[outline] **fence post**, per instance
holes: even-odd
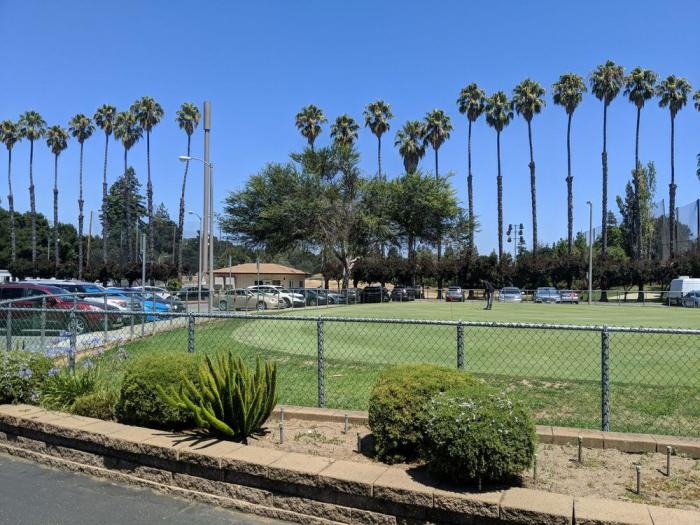
[[[103,333],[103,347],[106,347],[107,343],[109,326],[109,322],[108,318],[107,309],[108,304],[107,301],[107,294],[105,293],[103,297],[104,320]]]
[[[40,347],[42,352],[45,352],[46,346],[46,338],[45,340],[46,332],[46,298],[42,297],[41,305],[40,324]]]
[[[129,293],[130,302],[130,306],[129,306],[131,314],[130,315],[130,340],[133,340],[134,336],[134,328],[135,322],[134,313],[134,298],[133,293]],[[145,308],[142,308],[142,313],[144,309]]]
[[[457,367],[460,371],[464,369],[464,327],[460,319],[457,326]]]
[[[193,353],[195,350],[195,320],[194,316],[190,315],[188,317],[188,352]]]
[[[77,342],[77,333],[76,310],[76,297],[73,295],[73,304],[70,313],[70,322],[69,320],[70,328],[69,342],[68,363],[69,370],[74,373],[76,364]]]
[[[601,427],[603,431],[609,431],[610,394],[609,358],[610,345],[609,344],[609,334],[607,326],[604,326],[601,332]]]
[[[324,350],[324,321],[322,317],[319,317],[317,321],[317,353],[318,375],[318,406],[322,409],[325,405],[325,373]]]
[[[13,307],[11,302],[8,306],[6,317],[6,349],[8,352],[12,350],[12,312],[9,308]]]

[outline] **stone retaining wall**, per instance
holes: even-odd
[[[136,485],[240,511],[306,524],[357,523],[370,525],[439,523],[452,524],[526,523],[531,524],[620,524],[671,525],[700,524],[700,513],[592,498],[580,498],[521,488],[487,492],[466,492],[432,484],[418,473],[379,464],[365,464],[250,446],[184,433],[159,431],[49,411],[27,405],[0,405],[0,452],[16,455],[54,467]],[[291,406],[285,409],[286,417],[293,417]],[[619,443],[634,442],[621,437]]]

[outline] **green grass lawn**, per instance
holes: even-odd
[[[258,355],[279,362],[281,402],[313,406],[317,403],[317,316],[324,316],[326,407],[366,409],[371,386],[382,368],[395,363],[427,362],[456,367],[456,327],[332,321],[332,317],[406,318],[629,326],[700,327],[700,310],[654,306],[496,304],[493,311],[483,311],[483,303],[414,303],[350,306],[283,313],[312,317],[308,320],[236,319],[201,323],[196,328],[196,348],[199,353],[231,350],[251,359]],[[465,369],[528,403],[539,423],[600,428],[600,333],[578,331],[465,327]],[[656,432],[700,436],[700,336],[614,333],[610,334],[611,406],[611,430]],[[186,330],[177,329],[130,343],[128,352],[187,351]]]

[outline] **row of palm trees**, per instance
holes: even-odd
[[[671,121],[671,178],[669,186],[669,229],[673,232],[676,188],[675,179],[675,116],[687,103],[692,91],[690,83],[684,78],[671,75],[659,82],[656,72],[638,67],[626,75],[623,66],[609,61],[596,67],[589,77],[591,92],[603,105],[602,194],[602,252],[607,251],[608,239],[607,222],[608,210],[607,114],[609,105],[622,92],[636,108],[635,161],[633,176],[637,212],[635,231],[641,232],[641,215],[639,211],[639,175],[642,169],[639,157],[639,136],[641,112],[647,102],[656,97],[660,107],[669,109]],[[490,96],[474,82],[461,90],[457,102],[458,111],[466,116],[468,124],[467,145],[467,212],[470,223],[474,225],[475,213],[474,208],[471,141],[473,125],[483,114],[487,124],[496,131],[497,170],[498,248],[499,257],[503,256],[503,188],[501,168],[500,135],[513,119],[516,113],[526,121],[528,132],[532,222],[532,242],[533,252],[538,246],[536,175],[532,131],[532,121],[546,106],[546,92],[540,83],[528,78],[515,86],[511,99],[504,91],[498,91]],[[394,144],[398,149],[407,173],[415,172],[428,147],[432,147],[435,158],[435,176],[439,177],[439,149],[449,137],[453,128],[450,117],[442,110],[436,109],[426,114],[424,121],[408,120],[396,134]],[[565,73],[552,85],[552,102],[563,108],[567,116],[566,142],[567,146],[567,242],[569,254],[573,249],[573,179],[571,159],[571,133],[573,116],[587,90],[586,81],[577,73]],[[367,105],[363,113],[364,123],[378,139],[378,176],[382,177],[381,162],[381,136],[390,129],[390,121],[393,117],[390,105],[381,99]],[[314,105],[303,107],[296,117],[296,126],[312,148],[327,119],[322,110]],[[338,144],[352,144],[357,138],[360,125],[350,116],[346,114],[337,117],[331,127],[331,138]],[[693,95],[696,110],[700,111],[700,90]],[[469,235],[470,246],[474,246],[473,228]],[[671,235],[671,256],[674,255],[673,235]],[[641,235],[636,233],[636,243],[641,243]],[[438,242],[438,260],[442,248]],[[638,248],[636,256],[640,256],[642,250]]]
[[[124,174],[128,167],[128,152],[146,133],[147,181],[146,185],[148,225],[148,260],[153,260],[154,239],[153,206],[153,188],[151,175],[150,144],[151,132],[164,116],[164,109],[152,97],[144,96],[133,103],[127,111],[118,112],[116,106],[105,104],[99,107],[92,117],[80,113],[71,118],[66,129],[58,124],[48,127],[45,121],[37,111],[24,112],[17,121],[7,120],[0,122],[0,142],[6,146],[8,153],[8,202],[10,223],[11,260],[16,261],[16,236],[14,210],[14,196],[12,184],[12,152],[15,145],[24,138],[30,142],[29,181],[32,263],[36,266],[37,254],[37,240],[35,190],[33,175],[34,142],[43,138],[54,157],[53,215],[54,257],[56,268],[59,262],[58,225],[58,200],[59,194],[58,173],[59,157],[68,146],[69,138],[73,137],[80,144],[78,215],[78,277],[82,279],[84,259],[83,248],[84,201],[83,196],[83,155],[85,142],[92,137],[97,127],[104,132],[104,163],[102,183],[102,259],[107,262],[107,242],[109,226],[106,219],[106,212],[108,189],[108,154],[111,135],[121,142],[124,150]],[[176,121],[187,137],[187,156],[191,151],[191,138],[200,121],[200,113],[197,105],[187,102],[176,112]],[[182,241],[184,225],[185,195],[189,162],[185,163],[180,199],[178,229],[178,272],[182,272]],[[132,261],[134,256],[131,242],[128,242],[128,260]],[[126,214],[130,215],[131,207],[125,206]],[[127,224],[131,224],[132,217],[126,216]]]

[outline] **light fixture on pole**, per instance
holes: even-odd
[[[593,209],[591,200],[586,202],[589,207],[589,258],[588,281],[588,305],[592,304],[592,269],[593,247]]]
[[[198,255],[198,308],[201,301],[201,294],[202,272],[202,244],[201,240],[203,232],[202,231],[202,217],[197,213],[191,210],[188,213],[188,214],[197,216],[199,220],[200,226],[199,232],[200,234],[200,239]]]

